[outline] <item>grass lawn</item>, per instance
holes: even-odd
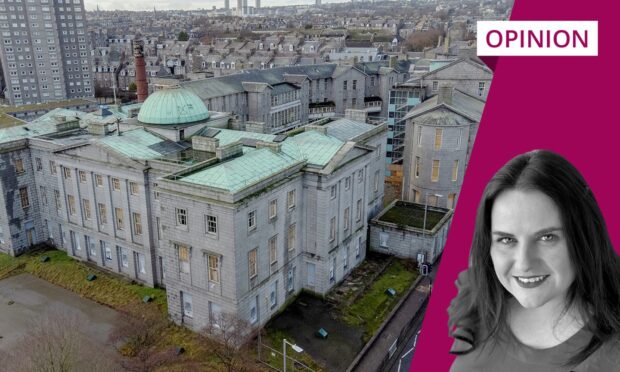
[[[364,327],[365,331],[364,336],[364,342],[366,342],[374,335],[395,305],[419,275],[411,262],[402,260],[394,260],[386,270],[370,287],[367,292],[351,305],[343,308],[341,311],[344,321],[351,325]],[[396,296],[392,297],[384,293],[388,288],[392,288],[396,290]]]
[[[426,222],[424,222],[425,206],[418,204],[399,202],[393,207],[380,217],[380,221],[382,221],[423,229],[432,230],[439,221],[444,217],[446,213],[432,210],[427,207],[426,214]]]
[[[283,339],[292,344],[295,344],[295,340],[289,335],[282,331],[266,328],[266,337],[262,341],[262,343],[267,345],[278,351],[278,353],[273,352],[265,348],[262,349],[263,356],[260,358],[271,366],[280,370],[283,368],[283,358],[282,351]],[[292,370],[293,358],[299,361],[317,372],[323,371],[323,368],[312,359],[306,352],[298,353],[293,350],[290,346],[287,346],[287,371]],[[295,370],[303,370],[303,367],[301,367]]]
[[[157,288],[151,288],[131,283],[127,280],[98,269],[90,267],[70,257],[64,252],[56,250],[51,250],[14,257],[0,253],[0,280],[9,276],[25,272],[32,274],[54,284],[61,286],[84,297],[115,309],[123,309],[130,308],[136,311],[145,306],[156,306],[160,312],[163,319],[167,319],[167,303],[165,290]],[[180,346],[184,348],[185,352],[174,365],[170,365],[157,369],[168,371],[185,371],[190,366],[199,370],[220,371],[223,367],[218,358],[201,343],[197,334],[188,329],[170,322],[163,332],[157,344],[158,347]],[[148,304],[141,303],[145,295],[153,296],[154,300]],[[91,282],[86,280],[87,274],[96,273],[97,279]],[[49,262],[41,262],[40,258],[45,255],[50,257]]]

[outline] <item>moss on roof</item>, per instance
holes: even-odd
[[[431,230],[436,227],[436,226],[447,213],[435,210],[431,207],[427,208],[426,219],[426,223],[424,227],[424,215],[425,205],[410,203],[398,202],[378,219],[381,221],[422,229]]]

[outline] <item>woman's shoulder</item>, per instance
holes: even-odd
[[[620,371],[620,335],[616,335],[606,342],[583,362],[578,367],[573,370],[576,372],[587,372],[610,371]]]
[[[475,343],[475,336],[477,332],[477,323],[475,320],[475,315],[472,309],[472,305],[473,297],[470,278],[471,274],[468,269],[459,274],[455,284],[458,290],[458,294],[452,301],[448,310],[449,316],[449,320],[450,336],[454,338],[454,342],[450,351],[453,354],[465,354],[473,350]]]

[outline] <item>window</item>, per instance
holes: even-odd
[[[251,279],[257,276],[257,248],[255,248],[248,252],[248,270],[250,279]]]
[[[97,255],[96,245],[90,236],[85,235],[85,239],[86,247],[88,252],[88,256],[91,257],[96,257]]]
[[[343,267],[345,271],[348,267],[348,255],[349,247],[347,246],[345,250],[343,252]]]
[[[35,158],[36,168],[37,171],[42,171],[43,167],[42,168],[42,163],[41,158]]]
[[[76,213],[75,199],[73,195],[68,195],[67,198],[68,206],[70,215],[75,215]]]
[[[255,229],[256,227],[256,211],[252,211],[248,213],[248,230],[250,231]]]
[[[22,159],[16,159],[15,162],[15,172],[18,174],[24,173],[25,171]]]
[[[105,257],[105,258],[107,261],[111,261],[112,259],[112,252],[110,246],[106,242],[102,241],[101,240],[101,245],[103,249]]]
[[[433,81],[432,84],[432,91],[437,91],[438,87],[438,81]]]
[[[420,176],[422,169],[422,162],[420,157],[418,156],[416,156],[415,161],[415,176],[416,178]]]
[[[459,160],[457,159],[458,160],[454,160],[452,171],[452,181],[457,181],[458,177],[458,174]]]
[[[91,218],[91,211],[90,204],[89,200],[85,199],[82,200],[84,214],[84,218],[87,220],[90,220]]]
[[[330,282],[334,282],[335,280],[335,273],[336,261],[336,257],[334,257],[332,261],[332,263],[329,270],[329,276]]]
[[[352,89],[355,90],[357,89],[357,80],[353,80],[352,83]]]
[[[126,268],[129,267],[129,263],[127,249],[120,247],[119,248],[121,259],[121,265]]]
[[[270,264],[272,265],[276,263],[277,261],[277,235],[274,236],[270,238],[268,243],[270,255]]]
[[[136,252],[137,262],[138,268],[138,272],[141,274],[146,274],[146,267],[145,258],[144,254],[143,254]]]
[[[432,164],[432,168],[431,181],[433,182],[437,182],[439,178],[439,172],[440,164],[440,160],[433,160]]]
[[[44,186],[40,186],[40,196],[42,200],[42,203],[45,207],[48,203],[46,189]]]
[[[216,328],[221,328],[222,324],[222,311],[221,306],[215,303],[211,302],[209,302],[209,319],[212,325]]]
[[[349,228],[349,220],[350,210],[348,206],[344,211],[344,230],[348,230]]]
[[[293,225],[289,225],[288,230],[288,237],[287,239],[289,253],[295,250],[296,246],[296,224],[291,224]]]
[[[115,191],[120,191],[120,180],[117,178],[112,178],[112,190]]]
[[[142,235],[142,229],[141,218],[141,214],[139,213],[134,212],[133,214],[132,212],[133,218],[134,235]]]
[[[332,199],[336,198],[337,192],[337,185],[332,185],[330,189],[330,198]]]
[[[205,232],[208,234],[217,234],[217,216],[207,215],[205,217]]]
[[[178,226],[182,226],[186,227],[187,225],[187,213],[186,209],[182,209],[176,208],[176,225]]]
[[[123,210],[120,208],[115,208],[116,227],[118,230],[122,230],[124,229],[124,225]]]
[[[289,292],[293,292],[294,290],[294,268],[290,268],[288,271],[287,276],[287,288]]]
[[[287,194],[287,206],[289,210],[294,208],[295,207],[296,191],[297,190],[290,190]]]
[[[99,220],[101,225],[105,225],[107,222],[107,218],[106,205],[102,203],[98,203],[98,208]]]
[[[215,283],[219,283],[220,282],[219,267],[219,256],[209,254],[207,260],[208,258],[208,280],[211,282]]]
[[[71,169],[69,168],[63,167],[63,174],[65,179],[71,179]]]
[[[360,169],[357,174],[358,178],[358,183],[361,183],[363,180],[363,176],[364,172],[363,169]]]
[[[258,296],[257,296],[252,299],[252,300],[250,312],[250,322],[253,324],[257,322],[258,318],[257,312],[258,302]]]
[[[134,182],[130,182],[130,191],[131,195],[139,195],[139,188],[138,183]]]
[[[447,208],[452,209],[454,209],[455,205],[456,195],[456,193],[450,193],[448,196]]]
[[[357,241],[356,243],[355,252],[355,257],[358,258],[360,257],[360,251],[362,243],[362,237],[360,236]]]
[[[103,179],[102,175],[98,174],[96,174],[95,177],[95,183],[97,187],[103,187]]]
[[[435,206],[437,206],[438,202],[438,195],[429,195],[428,198],[428,205]]]
[[[189,274],[190,272],[190,247],[184,245],[176,244],[175,244],[178,253],[179,271],[182,273]]]
[[[343,90],[347,91],[346,90],[348,89],[347,84],[348,86],[348,82],[349,81],[345,80],[343,82]]]
[[[357,201],[356,210],[356,221],[361,221],[362,217],[362,199],[360,199]]]
[[[434,150],[440,150],[442,145],[442,143],[443,129],[437,128],[435,130]]]
[[[79,170],[81,171],[78,171],[80,183],[86,183],[87,181],[87,179],[86,172]]]
[[[19,190],[21,205],[22,208],[26,208],[30,206],[29,203],[28,191],[27,187],[22,187],[24,188],[20,188]]]
[[[273,309],[276,305],[277,307],[277,281],[276,281],[270,285],[270,298],[269,296],[270,307]]]
[[[346,177],[345,180],[345,190],[349,190],[351,186],[351,177]]]
[[[277,199],[273,200],[272,199],[269,203],[269,219],[272,219],[276,217],[277,215]]]
[[[374,192],[378,192],[379,188],[379,171],[376,171],[374,177]]]
[[[60,212],[61,208],[61,202],[59,190],[54,190],[55,201],[57,212]]]
[[[463,132],[463,128],[459,128],[459,133],[457,139],[456,149],[460,149],[462,140]]]
[[[329,240],[332,241],[335,239],[336,233],[336,218],[334,217],[332,217],[330,221]]]
[[[187,317],[192,318],[193,316],[193,312],[192,297],[189,293],[185,292],[181,292],[182,305],[183,315]]]
[[[479,82],[478,93],[479,96],[483,96],[484,95],[485,87],[485,82]]]

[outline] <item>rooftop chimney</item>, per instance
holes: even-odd
[[[137,97],[138,102],[144,102],[148,95],[148,85],[146,77],[145,60],[144,61],[143,40],[133,40],[133,47],[135,62],[136,75]]]

